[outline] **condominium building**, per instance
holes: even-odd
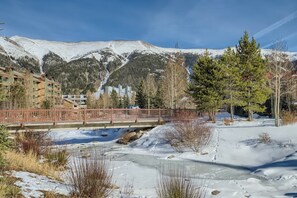
[[[87,106],[87,96],[85,95],[64,95],[61,97],[65,100],[72,101],[74,105],[75,104],[76,104],[78,108],[86,108]]]
[[[61,101],[61,85],[53,80],[48,78],[44,75],[40,75],[34,74],[28,71],[21,72],[17,71],[10,67],[0,67],[0,90],[5,99],[2,103],[2,108],[42,108],[46,101],[52,106],[60,105]],[[15,93],[16,86],[23,86],[23,92],[21,96],[22,98],[14,98],[16,97],[20,97],[20,95],[13,96]],[[14,105],[12,100],[22,101],[22,105]]]
[[[130,100],[133,95],[136,95],[136,92],[132,90],[133,89],[129,86],[123,87],[122,85],[118,85],[118,87],[108,86],[106,86],[100,90],[99,89],[96,93],[95,91],[95,97],[98,98],[99,98],[100,94],[108,93],[106,94],[110,95],[111,94],[113,90],[117,93],[119,97],[129,96],[128,97]]]

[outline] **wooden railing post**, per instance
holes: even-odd
[[[113,107],[111,110],[111,118],[110,122],[112,125],[113,121]]]
[[[86,113],[87,115],[86,107],[83,112],[84,112],[83,123],[84,126],[86,123],[87,117]]]
[[[20,126],[22,129],[24,126],[25,118],[24,114],[24,110],[22,108],[21,110],[22,120]]]
[[[138,121],[138,109],[136,109],[136,114],[135,123],[139,122]]]
[[[161,111],[159,107],[158,112],[158,123],[160,123],[161,119]]]
[[[52,116],[53,121],[53,125],[56,125],[56,115],[57,117],[56,113],[56,109],[55,108],[51,110],[52,112],[51,111],[53,118]]]

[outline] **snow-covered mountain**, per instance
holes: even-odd
[[[144,76],[149,72],[159,75],[162,70],[167,59],[174,53],[179,52],[185,56],[187,68],[193,66],[197,57],[201,54],[205,52],[205,49],[186,49],[164,48],[158,47],[142,41],[108,41],[86,42],[78,42],[74,43],[50,41],[33,39],[18,36],[14,36],[9,38],[5,37],[0,37],[0,66],[14,65],[16,67],[23,67],[31,70],[35,72],[43,72],[54,77],[62,83],[63,91],[68,93],[76,91],[77,92],[85,91],[91,88],[96,89],[105,83],[113,85],[120,83],[123,85],[129,85],[136,86],[139,78]],[[209,49],[212,56],[220,56],[224,51],[224,49],[215,50]],[[293,60],[297,60],[297,52],[288,52],[289,57]],[[270,50],[262,50],[263,55],[271,53]]]

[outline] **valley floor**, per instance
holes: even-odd
[[[181,153],[176,152],[169,144],[163,141],[161,137],[163,132],[170,128],[170,124],[157,127],[147,132],[139,139],[129,145],[119,145],[114,142],[126,130],[120,129],[89,131],[78,130],[72,131],[59,131],[51,132],[51,136],[55,139],[58,144],[64,144],[59,147],[65,147],[75,156],[87,155],[92,158],[95,154],[102,153],[110,160],[110,167],[113,172],[113,182],[121,188],[115,191],[112,197],[156,197],[155,187],[161,174],[169,174],[170,169],[177,168],[185,170],[188,174],[199,186],[203,186],[206,192],[206,197],[228,198],[235,197],[254,197],[258,198],[271,197],[297,197],[297,124],[293,125],[278,127],[273,126],[274,121],[270,119],[256,119],[252,123],[239,119],[229,126],[224,126],[222,120],[224,116],[221,115],[217,123],[213,125],[213,135],[210,144],[199,154],[189,151]],[[128,184],[133,187],[133,195],[127,196],[120,193],[121,189]],[[263,133],[268,133],[272,141],[266,144],[259,142],[259,135]],[[62,183],[55,186],[57,190],[67,194],[67,188]],[[215,190],[219,191],[219,194],[215,195],[210,194]],[[24,181],[20,186],[27,187]],[[20,173],[13,173],[19,177]]]

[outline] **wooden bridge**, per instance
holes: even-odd
[[[0,124],[6,125],[9,131],[13,132],[31,130],[49,130],[63,128],[74,128],[78,129],[83,128],[124,128],[131,127],[135,128],[140,127],[152,127],[163,124],[166,122],[171,121],[177,114],[185,111],[194,113],[196,111],[190,110],[181,110],[159,109],[22,109],[20,110],[0,110]]]

